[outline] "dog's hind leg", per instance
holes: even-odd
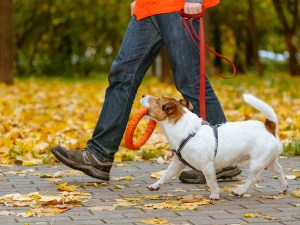
[[[279,181],[281,188],[281,192],[279,193],[286,193],[288,189],[288,184],[285,178],[282,167],[281,166],[278,161],[278,157],[277,157],[269,164],[268,169],[272,171],[277,177]]]
[[[159,187],[163,184],[168,182],[169,181],[176,175],[181,171],[183,170],[185,166],[177,157],[173,157],[171,162],[168,167],[166,171],[159,180],[155,183],[149,186],[148,187],[148,188],[150,191],[159,190]]]
[[[243,196],[252,185],[256,183],[260,175],[264,170],[266,166],[265,163],[266,160],[263,160],[262,158],[258,161],[257,159],[255,162],[251,162],[249,168],[249,172],[247,180],[243,187],[237,190],[234,190],[232,193],[237,196]]]
[[[211,191],[211,196],[210,194],[209,198],[215,200],[220,199],[220,192],[217,181],[215,168],[213,163],[212,163],[210,164],[209,164],[202,169],[202,171],[205,177],[206,181],[207,184]]]

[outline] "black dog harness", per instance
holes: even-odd
[[[193,169],[194,170],[199,171],[192,166],[185,160],[184,160],[182,156],[181,151],[192,137],[194,137],[196,133],[194,132],[190,134],[189,134],[187,138],[183,139],[180,144],[178,149],[172,149],[173,154],[175,154],[182,163],[187,166]],[[217,154],[218,144],[218,129],[219,125],[213,126],[211,125],[207,122],[202,122],[202,125],[206,125],[210,126],[213,130],[214,135],[216,140],[216,145],[214,153],[214,158],[215,158]]]

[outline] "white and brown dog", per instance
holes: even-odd
[[[166,97],[158,98],[147,95],[144,95],[141,100],[141,104],[147,108],[149,112],[148,116],[159,124],[169,142],[171,148],[177,151],[180,149],[183,160],[179,160],[179,156],[175,154],[165,174],[155,183],[148,187],[149,190],[158,190],[161,185],[167,182],[174,176],[184,169],[185,165],[182,161],[184,161],[194,168],[203,172],[211,192],[210,199],[220,199],[220,191],[218,186],[215,172],[216,170],[239,164],[244,161],[249,160],[249,174],[245,185],[239,189],[232,192],[239,197],[246,193],[249,187],[256,183],[262,171],[266,168],[270,169],[277,176],[281,186],[281,192],[286,193],[288,186],[281,166],[278,162],[278,158],[282,150],[280,140],[276,137],[277,117],[272,108],[264,102],[249,94],[244,94],[244,100],[255,108],[263,113],[267,118],[265,123],[253,120],[237,122],[229,122],[221,125],[218,129],[218,135],[216,136],[213,128],[205,123],[195,114],[191,112],[193,108],[190,102],[184,99],[178,100]],[[217,147],[217,154],[214,153]]]

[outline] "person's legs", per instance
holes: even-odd
[[[117,151],[125,130],[134,99],[139,86],[146,72],[153,62],[163,44],[161,37],[156,28],[153,24],[150,18],[138,21],[133,16],[123,40],[121,48],[111,67],[109,78],[109,86],[106,91],[105,101],[92,138],[88,141],[87,146],[84,150],[69,151],[60,146],[56,147],[52,149],[53,154],[62,162],[71,168],[80,170],[93,177],[105,180],[109,180],[109,174],[114,157],[114,155]]]
[[[199,85],[200,81],[199,77],[200,55],[198,50],[185,28],[182,21],[182,17],[177,13],[173,13],[169,14],[163,14],[156,17],[156,25],[160,32],[168,52],[174,76],[175,85],[184,97],[191,102],[194,108],[193,112],[199,115]],[[217,97],[208,79],[206,79],[206,118],[209,123],[213,125],[225,123],[226,119],[224,113]],[[202,172],[192,170],[181,172],[179,178],[180,180],[187,183],[205,183],[205,178]],[[241,169],[237,167],[232,167],[217,171],[216,172],[217,178],[230,178],[241,173]],[[198,32],[199,30],[199,21],[195,20],[193,22],[194,29]]]
[[[163,44],[160,36],[158,32],[151,22],[150,18],[139,21],[136,21],[134,17],[129,26],[125,36],[120,50],[112,65],[109,77],[109,86],[106,91],[106,95],[103,107],[92,137],[88,142],[87,147],[100,158],[104,158],[113,161],[113,158],[118,149],[125,130],[135,96],[139,86],[146,72],[153,62]]]
[[[182,21],[182,17],[177,13],[172,13],[168,14],[163,14],[156,17],[157,25],[158,27],[168,52],[170,61],[174,76],[175,85],[184,98],[185,98],[191,102],[194,108],[193,112],[199,115],[199,75],[200,57],[199,52],[184,26]],[[226,119],[221,106],[208,79],[206,79],[206,111],[207,121],[213,125],[218,124],[225,123]],[[195,30],[199,31],[199,21],[195,20],[193,22]]]

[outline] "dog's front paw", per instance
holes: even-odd
[[[241,189],[237,189],[239,190],[232,191],[232,194],[236,196],[241,197],[245,194],[245,191]]]
[[[159,186],[157,185],[151,185],[147,187],[150,191],[158,191],[159,190]]]
[[[208,197],[212,200],[219,200],[220,198],[220,194],[218,193],[213,193]]]

